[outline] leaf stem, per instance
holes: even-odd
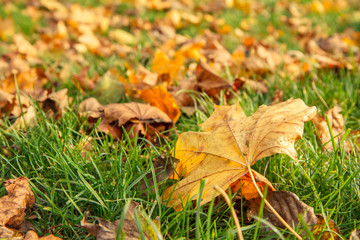
[[[241,228],[239,221],[239,220],[233,207],[231,204],[230,198],[228,196],[222,188],[221,188],[217,185],[215,185],[214,188],[217,191],[222,195],[225,201],[228,205],[231,211],[234,221],[238,234],[238,239],[240,240],[244,240],[242,233]]]
[[[251,169],[249,164],[248,166],[247,164],[248,170],[249,172],[256,189],[257,189],[259,195],[263,198],[266,205],[273,213],[281,222],[297,239],[302,240],[304,239],[285,221],[264,197],[262,193],[258,187],[257,185]]]

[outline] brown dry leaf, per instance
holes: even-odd
[[[154,170],[156,177],[156,181],[159,185],[160,184],[167,180],[171,176],[172,176],[176,167],[179,162],[179,160],[173,157],[161,155],[157,157],[153,163]],[[144,177],[148,180],[148,184],[144,181],[143,180],[139,186],[140,190],[144,191],[144,190],[148,189],[148,190],[152,191],[152,187],[154,186],[154,182],[152,176],[153,176],[152,172],[150,172]]]
[[[342,109],[338,106],[336,106],[330,110],[325,114],[329,120],[330,126],[335,143],[336,146],[338,146],[340,141],[345,133],[345,122],[341,113]],[[318,136],[321,141],[326,149],[330,151],[334,151],[332,143],[331,136],[325,115],[324,117],[317,114],[312,120],[316,127],[319,135]],[[352,142],[352,138],[356,138],[355,146],[357,149],[360,145],[360,139],[357,135],[358,131],[353,131],[348,138],[344,142],[344,148],[345,152],[349,152],[353,149]]]
[[[256,161],[276,153],[286,154],[295,159],[297,154],[293,143],[302,136],[304,123],[312,119],[316,112],[316,107],[307,107],[301,99],[290,99],[284,102],[270,106],[262,105],[250,118],[245,115],[239,104],[231,106],[217,106],[213,114],[201,126],[203,132],[187,132],[180,135],[174,150],[174,156],[180,160],[176,170],[179,175],[184,177],[180,182],[166,189],[163,195],[163,201],[169,200],[167,205],[172,206],[177,210],[181,210],[181,205],[198,194],[201,179],[206,180],[201,205],[208,202],[219,193],[213,189],[213,185],[219,185],[222,189],[226,190],[230,184],[240,179]]]
[[[56,92],[51,93],[49,94],[46,92],[40,97],[38,99],[39,102],[41,107],[47,115],[53,117],[57,120],[62,116],[69,104],[69,99],[67,94],[68,90],[69,89],[63,89]]]
[[[289,225],[295,228],[300,224],[299,218],[299,214],[303,215],[303,219],[308,226],[313,230],[313,225],[317,224],[318,218],[314,213],[314,209],[303,202],[299,200],[298,196],[291,192],[283,191],[276,191],[274,192],[268,192],[266,199],[270,204]],[[267,206],[264,206],[263,213],[263,218],[268,221],[276,227],[285,228],[285,227]],[[259,210],[261,204],[262,198],[258,197],[250,200],[250,210],[248,213],[248,217],[254,216],[258,216]],[[307,232],[303,231],[301,235],[305,236]],[[270,230],[266,226],[264,230]]]
[[[196,78],[198,85],[199,88],[204,91],[210,96],[217,98],[220,91],[220,90],[232,87],[230,83],[229,82],[225,80],[214,72],[212,70],[209,65],[202,61],[201,60],[196,69]]]
[[[332,133],[334,137],[335,142],[338,146],[339,141],[342,137],[344,133],[344,129],[345,123],[342,115],[340,112],[342,111],[340,107],[339,106],[335,106],[335,107],[329,110],[326,114],[329,120]],[[324,147],[330,151],[333,151],[333,148],[331,140],[331,136],[326,119],[326,117],[323,117],[318,114],[313,118],[312,122],[313,121],[320,135],[319,137],[324,145]]]
[[[140,134],[152,137],[166,130],[170,129],[173,125],[172,120],[162,111],[155,107],[144,104],[132,102],[133,103],[124,103],[122,104],[116,103],[103,106],[94,98],[90,98],[85,100],[80,104],[79,109],[80,114],[84,116],[89,115],[91,121],[95,121],[101,117],[101,121],[98,127],[99,131],[112,135],[114,138],[119,139],[123,136],[123,127],[131,138],[132,138]]]
[[[27,177],[20,177],[16,179],[12,179],[4,181],[4,184],[8,194],[0,198],[0,237],[7,236],[13,237],[14,234],[17,234],[15,229],[19,229],[24,220],[26,207],[27,208],[31,206],[35,203],[35,197],[31,189],[30,190],[29,182]]]
[[[240,77],[235,79],[233,84],[235,89],[240,89],[248,87],[254,91],[256,92],[260,91],[261,93],[266,94],[268,91],[268,89],[264,82],[261,82],[246,78],[242,77]]]
[[[140,98],[146,101],[152,105],[158,108],[169,116],[170,120],[171,118],[174,123],[176,123],[179,118],[181,114],[179,107],[178,107],[174,98],[167,90],[164,86],[160,85],[158,85],[151,89],[147,89],[140,91]]]
[[[158,239],[156,232],[152,227],[147,221],[142,212],[139,211],[137,202],[131,202],[123,223],[120,236],[127,240],[136,240],[140,239],[140,233],[135,221],[135,212],[137,213],[140,221],[141,229],[145,239],[149,240],[153,240]],[[116,235],[118,227],[120,221],[110,222],[106,220],[100,218],[96,218],[99,222],[99,224],[93,224],[88,222],[88,218],[89,212],[87,212],[81,222],[81,226],[87,230],[90,233],[95,236],[97,240],[109,240],[116,239]],[[158,220],[154,219],[153,222],[157,229],[158,232],[160,228]]]
[[[330,231],[328,228],[326,224],[325,220],[323,216],[319,214],[316,214],[317,220],[316,224],[315,225],[312,230],[313,234],[316,239],[323,240],[333,239],[334,240],[338,240],[342,239],[340,236],[340,229],[332,219],[328,219],[328,224],[330,228]]]
[[[92,90],[94,89],[96,84],[96,80],[98,79],[98,76],[94,76],[93,78],[89,78],[88,76],[89,66],[85,66],[87,67],[83,67],[81,70],[77,75],[73,75],[74,78],[73,78],[75,82],[74,82],[76,86],[80,85],[80,88],[86,91],[87,90]]]
[[[37,232],[32,231],[28,231],[23,239],[26,240],[60,240],[62,239],[51,234],[43,237],[37,237],[39,236],[35,233]]]
[[[1,90],[0,91],[0,116],[1,118],[3,113],[8,113],[12,109],[14,100],[15,100],[15,95],[11,94],[8,93]]]
[[[36,115],[36,111],[34,107],[32,106],[31,106],[26,110],[28,111],[21,116],[17,118],[15,122],[11,125],[11,127],[17,130],[24,128],[35,126],[35,125],[37,121]]]
[[[360,230],[356,229],[352,231],[350,236],[349,239],[350,240],[359,240],[360,238]]]

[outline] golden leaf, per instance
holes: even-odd
[[[295,140],[301,138],[303,131],[303,124],[311,119],[316,113],[316,107],[308,107],[301,99],[290,99],[284,102],[270,106],[261,106],[250,118],[245,115],[239,104],[231,106],[217,106],[214,113],[201,125],[203,132],[188,132],[181,134],[176,144],[174,154],[180,161],[177,167],[177,173],[184,177],[179,183],[166,189],[163,195],[163,200],[169,199],[168,205],[173,206],[177,210],[181,210],[181,203],[197,195],[202,178],[206,181],[202,197],[201,204],[205,204],[218,194],[212,187],[218,185],[225,190],[233,183],[248,172],[248,168],[258,160],[276,153],[286,154],[292,158],[296,158],[297,153],[294,147]]]

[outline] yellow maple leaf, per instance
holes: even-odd
[[[316,113],[316,107],[308,107],[301,99],[290,99],[284,102],[270,106],[262,106],[250,117],[246,116],[239,104],[231,106],[217,106],[214,112],[201,126],[203,132],[187,132],[180,135],[174,151],[175,157],[180,160],[176,172],[185,178],[176,184],[166,189],[163,195],[163,201],[168,201],[168,205],[178,210],[182,210],[182,203],[196,196],[199,191],[201,179],[206,181],[201,201],[201,205],[206,203],[219,194],[213,187],[218,184],[224,191],[233,183],[249,172],[250,167],[258,160],[276,153],[286,154],[295,159],[297,154],[293,143],[302,136],[304,123],[312,119]]]

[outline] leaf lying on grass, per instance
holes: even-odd
[[[342,109],[338,106],[336,106],[328,111],[327,110],[326,116],[321,116],[318,114],[314,117],[312,121],[313,121],[317,129],[319,138],[324,145],[325,149],[330,151],[334,151],[333,146],[332,139],[332,135],[334,138],[335,146],[338,146],[343,137],[345,133],[345,122],[343,117],[341,113]],[[359,131],[354,131],[350,133],[350,135],[344,142],[344,148],[345,152],[349,152],[353,149],[352,138],[356,136]],[[360,148],[360,137],[357,137],[355,144],[355,148]],[[331,133],[330,132],[326,117],[327,117],[330,125]]]
[[[304,122],[310,121],[316,113],[316,107],[307,107],[301,99],[290,99],[284,102],[270,106],[261,106],[252,116],[247,117],[239,105],[227,106],[217,106],[214,113],[200,126],[204,132],[187,132],[180,135],[175,147],[174,154],[180,161],[176,169],[177,173],[184,177],[180,182],[166,189],[163,195],[163,201],[177,210],[181,210],[183,203],[197,195],[202,178],[206,180],[201,204],[205,204],[219,194],[212,188],[215,184],[226,190],[234,182],[244,176],[256,161],[276,153],[284,153],[295,159],[297,154],[294,145],[295,140],[301,138]]]
[[[80,104],[79,109],[80,115],[87,116],[89,117],[89,122],[94,123],[101,117],[101,121],[98,127],[99,131],[112,135],[115,138],[120,140],[123,135],[123,127],[131,138],[136,136],[139,134],[152,137],[166,130],[170,129],[173,125],[172,120],[162,111],[155,107],[144,104],[134,102],[121,104],[119,103],[110,104],[102,106],[95,98],[90,98],[85,100]]]
[[[360,238],[360,230],[358,230],[356,229],[352,231],[350,236],[349,239],[350,240],[359,240]]]
[[[315,237],[320,237],[321,240],[332,239],[339,239],[338,234],[340,234],[339,229],[332,219],[328,221],[331,231],[335,232],[336,234],[332,233],[328,231],[323,232],[327,227],[324,219],[322,215],[314,213],[314,209],[303,202],[299,200],[298,196],[291,192],[285,191],[278,191],[274,192],[268,192],[266,199],[288,224],[298,229],[300,222],[299,214],[310,230]],[[263,218],[265,219],[276,227],[285,228],[285,227],[271,211],[265,205],[263,212]],[[259,197],[248,201],[250,204],[250,210],[248,213],[248,218],[252,218],[252,216],[258,216],[262,199],[263,198]],[[307,234],[307,231],[303,231],[300,233],[304,238]],[[263,230],[267,231],[271,231],[271,229],[264,226]]]
[[[18,231],[22,226],[24,222],[25,216],[25,210],[30,207],[35,203],[35,197],[32,191],[29,186],[29,181],[27,177],[20,177],[16,179],[12,179],[4,181],[4,184],[8,194],[0,198],[0,239],[27,239],[31,240],[36,239],[41,239],[45,240],[54,239],[61,239],[51,235],[42,238],[38,238],[37,234],[32,231],[27,232],[25,236]]]
[[[81,226],[87,230],[90,233],[95,236],[97,240],[107,240],[118,239],[117,237],[121,237],[119,239],[136,240],[140,239],[142,233],[144,238],[148,240],[152,240],[159,239],[157,232],[159,232],[160,227],[158,219],[153,220],[153,224],[149,223],[148,220],[143,213],[138,210],[138,204],[134,202],[131,202],[129,208],[126,213],[124,221],[117,220],[114,222],[110,222],[106,220],[100,218],[96,218],[99,222],[99,224],[93,224],[88,222],[88,218],[89,212],[85,214],[85,215],[81,222]],[[137,227],[137,221],[141,225]],[[153,228],[154,225],[157,229],[155,231]],[[118,232],[121,235],[117,236]],[[138,227],[142,228],[140,231]],[[120,231],[117,230],[121,227]]]

